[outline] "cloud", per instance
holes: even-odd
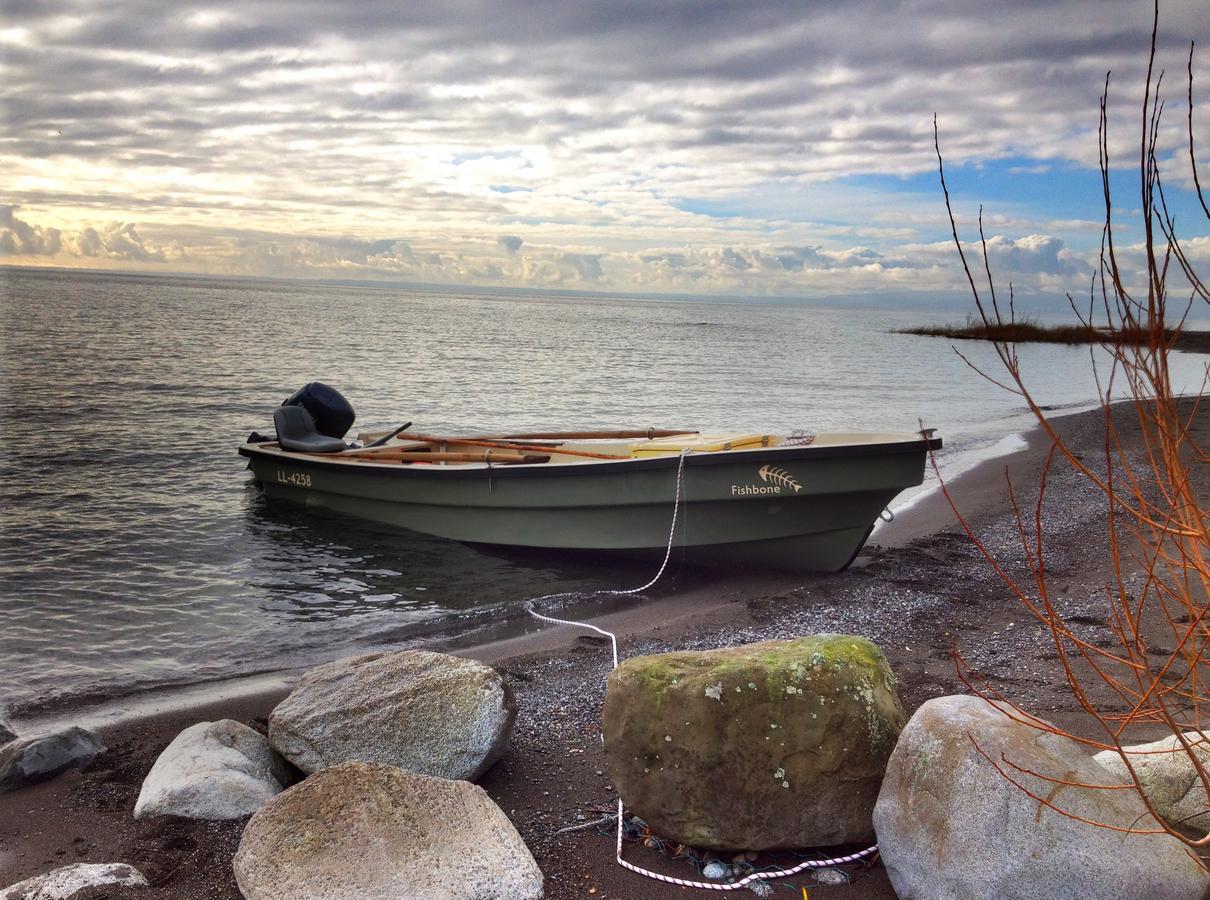
[[[801,271],[805,268],[826,268],[832,265],[833,261],[822,252],[822,248],[802,246],[798,247],[783,247],[775,249],[772,253],[757,253],[757,261],[764,268],[781,269],[787,271]]]
[[[6,254],[81,261],[87,264],[129,264],[151,269],[220,274],[380,280],[457,285],[562,287],[609,291],[684,292],[761,296],[814,296],[885,291],[964,291],[965,281],[954,246],[948,241],[896,246],[884,252],[861,244],[792,244],[752,242],[713,245],[681,244],[636,251],[620,248],[580,246],[570,251],[557,242],[527,242],[513,236],[412,241],[395,238],[367,238],[179,227],[148,241],[134,223],[111,223],[66,232],[17,219],[13,207],[0,207],[0,246]],[[986,243],[996,283],[1012,283],[1019,294],[1083,292],[1094,269],[1095,253],[1075,250],[1056,235],[990,233]],[[1144,262],[1135,247],[1123,243],[1118,256],[1129,276]],[[1198,264],[1210,254],[1210,237],[1186,241],[1186,254]],[[968,241],[963,247],[972,265],[981,267],[980,244]]]
[[[1082,275],[1091,274],[1092,270],[1088,263],[1067,250],[1062,239],[1054,236],[1028,235],[1015,240],[998,235],[988,240],[988,254],[993,268],[1009,272],[1025,274],[1068,275]]]
[[[560,261],[573,270],[578,280],[592,282],[600,280],[604,274],[601,263],[602,254],[574,253],[565,253],[560,256]]]
[[[6,84],[0,90],[0,164],[9,203],[49,212],[48,225],[2,226],[3,253],[152,265],[181,259],[174,234],[194,267],[252,273],[382,272],[415,279],[463,278],[494,283],[673,284],[693,290],[801,290],[895,280],[934,264],[904,252],[944,238],[945,226],[935,185],[897,188],[893,180],[933,171],[931,115],[938,111],[948,163],[955,167],[1001,161],[1009,174],[1059,184],[1065,170],[1096,165],[1096,101],[1106,69],[1114,69],[1110,144],[1122,159],[1135,152],[1137,96],[1150,37],[1150,9],[1136,0],[1015,0],[978,9],[956,0],[925,4],[872,0],[827,5],[792,1],[641,4],[627,0],[535,4],[529,0],[467,0],[403,5],[376,0],[350,5],[278,0],[252,5],[221,1],[185,10],[149,0],[113,0],[104,4],[18,5],[0,30]],[[1038,190],[997,203],[1002,263],[1041,279],[1076,275],[1084,247],[1032,245],[1030,235],[1055,235],[1049,222],[1096,217]],[[1181,74],[1189,39],[1204,30],[1204,0],[1166,0],[1159,35],[1160,66]],[[1178,84],[1162,137],[1161,167],[1171,186],[1187,185]],[[1194,68],[1199,85],[1210,81],[1201,53]]]
[[[162,262],[166,258],[163,250],[149,248],[132,223],[124,223],[112,227],[99,237],[106,254],[112,258],[148,262]]]
[[[14,256],[54,256],[60,251],[62,243],[60,230],[52,227],[41,227],[32,225],[14,216],[16,206],[0,206],[0,254]]]
[[[891,258],[865,247],[827,249],[821,246],[757,246],[744,247],[698,248],[687,250],[637,254],[637,261],[654,270],[693,278],[699,281],[714,281],[739,278],[734,284],[755,287],[762,283],[780,290],[793,291],[795,285],[801,287],[810,284],[813,276],[823,273],[874,267],[885,269],[917,267],[915,262],[905,258]]]
[[[105,250],[104,243],[95,228],[87,227],[78,233],[73,243],[76,254],[83,257],[94,258],[102,255]]]
[[[0,206],[0,254],[8,256],[31,257],[99,259],[147,263],[162,263],[170,258],[169,248],[152,245],[145,241],[133,223],[114,223],[97,228],[89,226],[76,231],[65,231],[54,227],[31,224],[15,215],[16,206]],[[182,254],[178,247],[172,257],[179,260]]]

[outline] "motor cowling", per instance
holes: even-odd
[[[339,391],[323,383],[316,381],[306,384],[283,402],[282,406],[298,405],[304,407],[314,420],[317,430],[326,437],[343,438],[355,420],[355,412],[352,406]]]

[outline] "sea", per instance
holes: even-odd
[[[0,272],[0,705],[18,718],[142,692],[305,666],[352,653],[408,644],[516,614],[523,600],[536,595],[634,586],[652,575],[641,565],[540,553],[521,556],[398,531],[266,500],[235,450],[251,431],[272,432],[272,410],[297,388],[316,379],[339,389],[357,409],[356,429],[389,429],[410,421],[427,433],[651,426],[758,432],[938,429],[946,444],[938,459],[946,476],[1019,446],[1032,421],[1020,399],[974,371],[1003,377],[989,344],[963,341],[960,357],[949,340],[898,334],[895,329],[963,319],[952,304],[669,300],[182,276],[156,276],[6,267]],[[1057,411],[1089,407],[1098,395],[1088,347],[1021,346],[1021,360],[1038,400]],[[1178,389],[1200,391],[1207,357],[1177,353],[1171,363]],[[908,516],[915,491],[898,500],[891,511]]]

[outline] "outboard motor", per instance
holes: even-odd
[[[301,406],[309,412],[315,423],[316,429],[323,435],[333,438],[343,438],[355,420],[355,413],[350,403],[336,389],[317,381],[306,384],[283,402],[281,406]]]

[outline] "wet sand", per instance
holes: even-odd
[[[974,666],[1033,712],[1075,729],[1088,728],[1056,673],[1055,657],[1041,628],[1030,622],[955,523],[948,501],[934,492],[877,532],[852,569],[832,576],[739,571],[707,574],[676,569],[643,600],[601,603],[593,623],[618,634],[622,657],[671,649],[697,649],[825,631],[861,634],[881,645],[897,676],[908,713],[931,697],[964,692],[950,653],[955,644]],[[131,814],[142,781],[158,754],[181,729],[196,722],[226,717],[260,726],[286,691],[287,676],[264,684],[209,688],[202,700],[170,703],[171,696],[143,703],[146,714],[105,726],[101,732],[110,749],[90,766],[0,798],[0,887],[71,862],[126,862],[140,867],[152,882],[152,890],[96,894],[114,898],[239,898],[230,865],[244,822],[200,823],[173,819],[136,823]],[[590,632],[535,623],[522,633],[453,650],[489,662],[506,674],[521,707],[510,753],[480,782],[518,827],[546,876],[547,897],[664,898],[689,896],[685,890],[635,876],[614,864],[612,830],[591,829],[555,836],[557,829],[597,818],[617,802],[605,769],[599,737],[599,716],[610,659],[608,642]],[[1104,513],[1097,494],[1060,464],[1048,482],[1047,520],[1052,536],[1048,552],[1052,583],[1070,611],[1097,640],[1108,640],[1101,590],[1106,581]],[[958,505],[986,544],[1012,568],[1021,558],[1006,491],[1006,472],[1031,505],[1048,446],[1037,432],[1020,452],[979,465],[949,485]],[[855,882],[851,886],[821,887],[807,872],[788,880],[816,897],[893,898],[882,867],[847,867]],[[1055,420],[1091,463],[1103,450],[1100,410]],[[692,864],[628,844],[626,859],[681,878],[698,878]],[[1195,431],[1205,447],[1210,423],[1203,414]],[[757,864],[794,864],[801,858],[788,854]]]

